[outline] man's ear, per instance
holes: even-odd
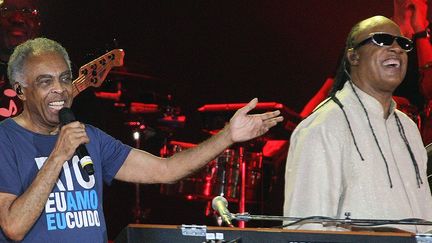
[[[352,48],[351,48],[347,50],[347,58],[351,66],[355,66],[358,65],[359,59],[359,55],[357,51],[356,51]]]

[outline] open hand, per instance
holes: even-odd
[[[247,113],[253,109],[254,109],[258,102],[258,98],[254,98],[245,106],[239,109],[233,116],[230,120],[228,127],[231,138],[233,142],[243,142],[262,135],[267,132],[270,128],[274,126],[279,122],[283,121],[283,117],[278,115],[280,115],[280,111],[276,111],[268,112],[260,114],[256,114],[248,115]]]

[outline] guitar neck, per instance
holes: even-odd
[[[86,80],[83,76],[79,77],[72,82],[72,88],[73,86],[72,93],[73,97],[75,98],[77,95],[88,87],[88,84],[86,84]]]
[[[72,93],[74,99],[80,92],[77,87],[73,86],[73,88]]]
[[[114,49],[85,65],[80,68],[78,78],[72,82],[73,89],[72,92],[74,98],[81,92],[91,86],[95,87],[99,87],[105,79],[112,67],[118,67],[123,65],[124,51],[121,49]]]

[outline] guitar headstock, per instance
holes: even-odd
[[[109,72],[113,67],[123,66],[124,55],[124,51],[121,49],[115,49],[101,56],[86,64],[79,69],[79,77],[72,82],[74,87],[73,94],[74,97],[79,93],[91,86],[98,87],[102,84]]]

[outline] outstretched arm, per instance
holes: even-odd
[[[417,57],[420,75],[420,89],[426,100],[432,100],[432,46],[429,37],[416,38],[416,33],[420,33],[425,31],[428,29],[429,23],[427,16],[427,3],[423,0],[410,0],[399,3],[399,2],[395,0],[394,13],[393,19],[400,27],[403,34],[408,37],[414,39],[417,50]]]
[[[180,152],[169,158],[161,158],[150,154],[142,150],[134,149],[131,151],[123,165],[120,169],[115,178],[119,180],[140,183],[172,183],[182,178],[196,170],[202,167],[234,143],[246,141],[261,136],[283,119],[279,111],[268,112],[261,114],[248,115],[247,113],[256,107],[258,101],[256,98],[249,102],[246,106],[238,110],[230,120],[230,122],[217,134],[193,148]]]

